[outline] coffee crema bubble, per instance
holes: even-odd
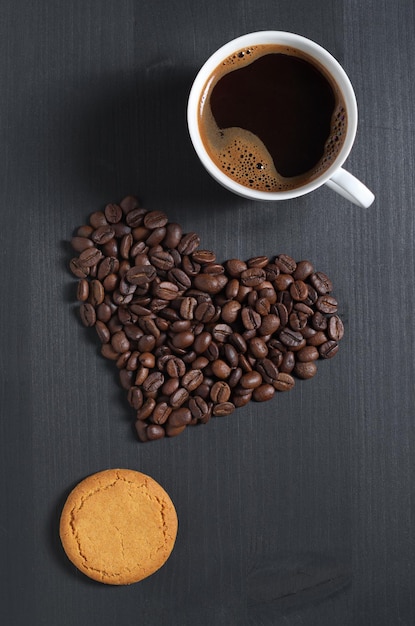
[[[291,390],[299,379],[311,379],[317,372],[317,360],[335,357],[344,333],[344,326],[337,312],[339,304],[332,294],[333,284],[326,274],[315,270],[312,263],[306,260],[297,261],[285,254],[256,256],[245,261],[234,258],[219,264],[214,252],[200,248],[200,237],[195,232],[183,233],[180,224],[169,222],[165,212],[146,210],[134,196],[127,196],[119,204],[111,204],[91,214],[88,223],[78,228],[72,239],[72,246],[77,254],[68,265],[79,281],[76,292],[82,324],[89,329],[95,329],[102,356],[113,361],[119,373],[119,382],[135,415],[135,429],[141,442],[179,435],[189,426],[205,424],[212,418],[226,417],[251,401],[262,402],[270,400],[275,394]]]
[[[207,81],[199,103],[199,130],[204,145],[210,157],[217,167],[237,183],[256,190],[272,192],[295,189],[315,179],[328,169],[337,156],[344,142],[347,126],[347,116],[345,104],[339,88],[328,74],[314,59],[294,48],[275,45],[258,45],[238,51],[223,61],[212,73]]]

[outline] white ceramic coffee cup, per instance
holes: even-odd
[[[316,43],[302,36],[293,33],[281,31],[258,31],[241,36],[229,42],[216,51],[203,65],[196,76],[189,95],[187,113],[188,128],[193,145],[203,165],[215,180],[229,190],[241,196],[258,200],[276,201],[289,199],[301,196],[310,192],[325,184],[358,206],[366,208],[372,204],[375,196],[364,184],[342,167],[352,148],[356,134],[358,117],[356,97],[349,78],[337,60],[326,50]],[[298,49],[316,60],[330,74],[342,93],[347,111],[347,131],[343,144],[332,164],[322,174],[303,185],[291,190],[277,191],[261,191],[246,187],[227,176],[211,159],[203,143],[199,130],[199,114],[200,100],[207,81],[211,74],[220,63],[237,51],[246,47],[265,44],[283,45]]]

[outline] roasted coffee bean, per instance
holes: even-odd
[[[262,384],[263,380],[262,379],[262,375],[257,371],[247,372],[243,374],[239,382],[242,387],[246,389],[253,389],[257,387]]]
[[[219,323],[215,325],[212,330],[212,335],[215,340],[220,343],[225,343],[230,337],[233,333],[231,325]]]
[[[205,419],[209,412],[209,407],[205,400],[200,396],[195,396],[189,399],[189,410],[191,411],[192,417],[198,420]]]
[[[333,288],[332,283],[325,273],[321,272],[315,272],[310,275],[308,279],[318,294],[323,295],[327,294],[331,292]]]
[[[119,376],[120,383],[123,389],[127,391],[134,385],[134,373],[125,369],[120,369]]]
[[[219,290],[219,284],[218,279],[215,275],[207,274],[199,274],[194,277],[193,282],[196,288],[205,291],[209,294],[216,294]]]
[[[279,302],[277,302],[271,309],[274,313],[278,315],[280,319],[280,326],[281,328],[285,327],[288,323],[289,317],[288,311],[286,307],[283,303]]]
[[[217,404],[214,404],[212,412],[214,416],[220,417],[229,415],[235,410],[235,406],[233,403],[228,401],[229,402],[221,402]]]
[[[263,268],[268,265],[270,259],[266,256],[256,256],[258,257],[253,257],[248,260],[247,263],[248,268],[255,267],[259,268]]]
[[[277,379],[273,383],[274,388],[278,391],[287,391],[291,390],[294,386],[295,382],[294,378],[288,373],[281,371],[278,375]]]
[[[231,389],[228,383],[222,380],[223,381],[218,381],[214,383],[210,390],[210,397],[212,401],[216,403],[227,402],[231,395]]]
[[[111,337],[111,334],[108,328],[105,323],[99,320],[97,320],[95,324],[95,328],[98,335],[100,341],[104,344],[109,342]]]
[[[182,236],[177,248],[180,254],[185,255],[191,255],[199,247],[200,241],[200,236],[193,232],[191,232]]]
[[[120,222],[123,214],[120,206],[116,204],[111,203],[106,205],[104,212],[105,217],[108,223],[113,224]]]
[[[98,262],[102,259],[103,255],[101,251],[94,246],[85,249],[79,256],[79,261],[82,266],[86,268],[86,267],[90,268],[98,264]]]
[[[316,330],[322,330],[324,331],[327,327],[328,322],[327,321],[327,317],[321,312],[320,311],[316,311],[313,315],[311,319],[311,323],[312,327]]]
[[[142,442],[148,442],[149,440],[146,433],[147,433],[148,425],[145,421],[137,419],[135,425],[136,432],[139,440]]]
[[[252,307],[244,306],[241,311],[241,319],[244,327],[248,330],[253,330],[257,329],[261,326],[262,322],[262,318],[260,314],[255,311]]]
[[[137,370],[139,366],[139,352],[137,351],[133,351],[128,359],[126,366],[126,369],[133,371]]]
[[[177,297],[179,293],[179,289],[177,285],[171,282],[167,281],[163,281],[158,284],[156,284],[153,290],[153,293],[156,298],[158,298],[169,301],[173,300]]]
[[[316,290],[309,284],[307,284],[308,294],[308,296],[304,303],[311,307],[312,306],[314,305],[318,297],[318,294]]]
[[[130,251],[132,247],[133,243],[133,235],[130,233],[126,233],[122,238],[119,247],[120,256],[124,259],[127,260],[129,257]]]
[[[183,407],[178,407],[174,409],[176,410],[172,410],[167,420],[169,425],[173,427],[180,427],[189,424],[192,418],[192,414],[189,408]]]
[[[243,271],[247,270],[247,265],[245,262],[238,259],[230,259],[232,260],[228,260],[225,264],[226,269],[228,273],[231,277],[239,277]]]
[[[274,263],[270,263],[265,266],[266,279],[272,283],[280,273],[280,268]]]
[[[100,227],[93,231],[91,238],[94,243],[101,245],[108,243],[112,239],[115,237],[115,233],[112,227],[108,224]]]
[[[182,386],[189,392],[193,391],[199,387],[203,380],[203,374],[201,370],[195,369],[191,369],[186,372],[186,374],[182,377],[181,382]]]
[[[293,274],[296,269],[297,265],[294,259],[287,255],[281,254],[274,261],[276,266],[283,272],[289,274]]]
[[[215,376],[220,379],[224,380],[228,378],[231,372],[231,367],[224,360],[220,359],[215,359],[217,360],[212,361],[211,366],[212,371]]]
[[[240,280],[242,285],[248,287],[255,287],[263,283],[266,279],[266,275],[264,270],[260,267],[248,267],[247,269],[241,272],[240,276]]]
[[[145,285],[155,279],[157,275],[157,270],[153,265],[149,264],[142,264],[140,265],[135,265],[128,270],[126,274],[126,279],[131,283],[135,285]]]
[[[147,212],[144,208],[134,208],[127,213],[126,220],[127,225],[132,228],[140,227],[143,223],[144,218]]]
[[[296,376],[302,379],[308,379],[313,377],[317,372],[317,367],[315,361],[306,362],[302,362],[298,361],[295,366],[293,371]]]
[[[328,314],[332,314],[337,312],[338,305],[337,301],[333,296],[329,295],[321,295],[317,300],[315,305],[317,309],[321,312]]]
[[[144,216],[143,222],[145,227],[150,229],[154,229],[158,228],[163,227],[167,224],[168,218],[166,214],[161,211],[153,210],[155,211],[148,211]]]
[[[238,353],[236,349],[233,345],[229,343],[225,343],[223,347],[223,355],[226,361],[230,366],[232,368],[236,367],[238,364]]]
[[[219,357],[219,348],[216,342],[212,341],[204,352],[203,354],[209,359],[210,363],[211,362],[218,359]]]
[[[243,371],[241,367],[233,367],[232,370],[227,382],[231,388],[233,388],[237,386],[243,374]]]
[[[178,357],[173,356],[168,359],[165,366],[167,374],[173,378],[177,378],[175,377],[181,378],[186,372],[186,366],[182,359]]]
[[[162,250],[156,252],[150,256],[151,264],[158,269],[166,271],[171,270],[174,266],[174,261],[172,255],[167,251]]]
[[[192,283],[190,278],[181,268],[174,267],[168,272],[167,276],[168,280],[176,285],[180,291],[184,291],[190,288]]]
[[[137,410],[136,414],[136,418],[139,420],[144,420],[148,418],[152,414],[154,409],[156,405],[156,400],[153,398],[148,397],[145,401],[141,407]]]
[[[156,391],[163,385],[164,381],[164,375],[160,372],[153,372],[147,376],[145,380],[142,385],[144,391],[153,393],[152,392]]]
[[[114,349],[119,353],[125,352],[129,350],[130,346],[130,342],[126,335],[124,331],[118,331],[112,336],[111,340],[111,344]]]
[[[131,211],[132,210],[140,207],[140,202],[138,198],[134,196],[130,195],[129,195],[124,198],[120,201],[120,206],[122,210],[125,215]]]
[[[138,325],[143,331],[146,335],[151,335],[157,339],[160,335],[160,331],[156,324],[154,320],[151,316],[144,316],[138,318]],[[151,351],[151,349],[146,350],[141,351]]]
[[[77,252],[82,252],[86,249],[94,246],[94,242],[88,237],[87,237],[76,236],[71,239],[71,244],[73,249]]]
[[[185,349],[192,345],[194,341],[194,334],[189,330],[185,330],[173,335],[172,342],[173,346],[177,348]]]
[[[197,354],[201,354],[205,352],[212,341],[212,335],[208,331],[204,331],[198,335],[195,339],[193,344],[193,348]]]
[[[83,278],[79,280],[77,288],[77,300],[81,302],[84,302],[88,300],[89,292],[89,282],[85,279]]]
[[[116,223],[110,224],[114,231],[115,235],[115,239],[120,239],[131,232],[131,228],[127,225],[124,223],[118,222],[120,223]]]
[[[268,296],[263,296],[259,298],[258,298],[254,305],[255,309],[261,316],[265,316],[269,314],[273,298]],[[278,326],[280,322],[278,320]],[[262,289],[261,292],[263,291]],[[252,292],[255,293],[257,292]],[[276,295],[275,298],[276,300]]]
[[[259,334],[264,336],[265,335],[271,335],[277,331],[280,326],[280,318],[275,314],[268,314],[263,316],[260,326],[258,329]]]
[[[166,402],[158,402],[155,407],[151,415],[151,421],[157,424],[164,424],[173,410]]]
[[[163,242],[164,246],[168,249],[172,249],[177,247],[181,239],[182,235],[182,229],[179,224],[170,222],[166,224],[166,234]]]
[[[180,319],[171,323],[170,328],[170,332],[173,334],[182,332],[191,329],[191,321],[189,320]]]
[[[194,312],[197,305],[197,301],[195,298],[187,296],[188,297],[184,297],[180,305],[180,313],[181,317],[188,320],[192,320],[194,316]]]
[[[128,396],[127,396],[130,406],[137,411],[138,410],[142,407],[144,400],[142,391],[139,387],[135,386],[132,386],[128,391]]]
[[[321,358],[328,359],[333,357],[337,354],[339,346],[337,341],[333,340],[330,340],[325,342],[319,346],[319,353],[321,357]]]
[[[291,348],[299,346],[304,340],[302,334],[297,331],[292,330],[291,328],[286,327],[281,330],[279,334],[279,338],[282,343],[286,346]]]
[[[297,310],[293,310],[289,317],[289,324],[292,330],[297,331],[301,331],[307,324],[308,318],[306,314],[302,312]]]
[[[200,322],[206,323],[211,322],[214,318],[216,314],[216,309],[214,305],[210,302],[201,302],[196,308],[194,313],[194,317]]]
[[[303,362],[308,362],[317,360],[319,357],[319,352],[315,346],[311,346],[309,345],[304,347],[296,353],[296,357],[298,361]]]
[[[314,335],[308,338],[307,341],[308,344],[313,346],[317,346],[317,347],[321,345],[327,341],[327,337],[323,331],[317,331]]]
[[[301,280],[295,280],[290,286],[289,291],[290,289],[290,294],[294,300],[300,302],[306,300],[308,296],[308,289],[306,283]]]
[[[338,342],[343,338],[344,334],[344,326],[342,321],[338,315],[334,315],[329,318],[327,334],[330,339]]]
[[[157,440],[162,438],[166,436],[166,432],[164,428],[160,425],[156,424],[149,424],[147,428],[146,433],[148,440]]]
[[[197,250],[192,253],[192,257],[197,263],[204,264],[211,264],[215,262],[216,258],[216,256],[214,252],[209,250]]]
[[[295,311],[300,311],[300,312],[305,314],[307,318],[312,316],[314,312],[314,310],[303,302],[296,302],[293,307]]]
[[[118,352],[114,350],[110,343],[108,342],[109,343],[104,343],[101,348],[101,353],[103,357],[114,361],[118,360],[119,356]]]
[[[95,229],[99,228],[100,226],[107,225],[107,221],[105,215],[102,211],[95,211],[90,215],[89,220],[91,226]]]
[[[238,352],[238,353],[242,354],[246,352],[247,350],[247,344],[244,338],[243,338],[241,334],[237,333],[232,333],[229,337],[229,341],[235,348]]]
[[[152,229],[149,235],[148,235],[146,239],[146,243],[149,247],[150,248],[157,247],[164,238],[166,233],[166,229],[164,227],[160,227],[153,230]]]
[[[254,401],[258,402],[262,402],[270,400],[275,394],[275,390],[274,386],[268,383],[264,383],[254,389],[252,397]]]
[[[117,258],[108,256],[103,258],[99,264],[97,275],[97,278],[102,281],[106,277],[111,274],[117,274],[119,267],[119,262]]]
[[[261,375],[263,381],[271,384],[277,379],[278,375],[278,369],[272,361],[268,358],[263,358],[265,359],[258,360],[256,364],[256,368],[257,372]]]
[[[89,288],[89,302],[95,307],[103,303],[105,295],[105,291],[102,283],[97,279],[91,281]]]
[[[151,352],[142,352],[138,357],[139,363],[145,367],[151,369],[155,367],[155,357],[153,353]]]
[[[180,407],[188,400],[189,396],[189,392],[183,387],[179,387],[170,397],[169,404],[174,408],[178,408]]]
[[[77,236],[82,237],[89,238],[92,233],[94,229],[93,227],[87,224],[84,224],[77,229],[76,234]]]
[[[72,258],[69,264],[69,267],[72,273],[78,278],[85,278],[89,275],[90,271],[89,267],[87,267],[83,265],[79,258]]]
[[[268,354],[268,348],[266,342],[260,337],[256,336],[249,340],[248,345],[248,349],[250,354],[255,358],[260,359],[265,358]]]
[[[293,273],[293,277],[295,281],[299,280],[304,281],[314,272],[314,268],[310,261],[306,260],[297,262],[296,270]]]
[[[242,306],[241,303],[235,300],[231,300],[225,304],[222,308],[221,314],[222,320],[226,323],[230,324],[236,321]]]
[[[95,309],[92,304],[88,303],[82,303],[80,307],[80,314],[81,320],[84,326],[89,327],[95,326],[96,318],[96,314]]]
[[[180,385],[180,379],[178,378],[168,378],[164,383],[162,387],[161,386],[161,391],[163,395],[168,396],[172,395],[178,388]]]

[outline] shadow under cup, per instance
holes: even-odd
[[[326,183],[353,202],[362,206],[369,206],[375,197],[364,185],[341,167],[351,150],[357,130],[357,104],[353,88],[349,79],[341,66],[328,51],[310,40],[296,34],[277,31],[262,31],[244,35],[224,45],[207,60],[196,76],[189,96],[187,114],[189,133],[196,152],[204,166],[214,179],[230,191],[247,198],[270,201],[294,198],[308,193]],[[234,85],[228,89],[230,95],[236,94],[237,101],[239,85],[241,101],[247,81],[251,80],[246,70],[250,69],[251,75],[256,79],[258,60],[262,62],[266,55],[273,52],[281,52],[283,56],[299,61],[297,65],[308,66],[308,74],[317,76],[316,88],[319,82],[329,84],[333,94],[333,103],[330,111],[321,154],[309,169],[293,176],[281,176],[268,150],[251,129],[219,126],[212,112],[212,96],[225,79]],[[243,169],[234,165],[238,159],[245,163],[245,178],[240,175]],[[308,125],[319,125],[322,117],[317,115],[317,122],[305,119]],[[318,114],[319,97],[316,97],[313,106]],[[312,99],[315,90],[310,82],[309,93]],[[341,173],[345,174],[339,182],[334,181]],[[249,167],[254,176],[247,175]],[[303,80],[300,74],[296,80]],[[289,127],[286,137],[291,134]],[[262,182],[257,185],[258,177]],[[226,149],[219,149],[226,144]]]

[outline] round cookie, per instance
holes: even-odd
[[[106,584],[123,585],[137,582],[151,575],[163,565],[171,554],[176,538],[178,523],[175,508],[169,496],[155,480],[141,472],[125,469],[108,469],[89,476],[79,483],[69,495],[62,511],[60,522],[60,536],[63,547],[68,557],[77,568],[92,579]]]

